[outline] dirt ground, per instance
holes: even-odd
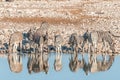
[[[63,33],[63,35],[69,35],[72,33],[77,32],[77,33],[82,35],[86,30],[92,31],[95,30],[99,30],[110,31],[115,35],[120,36],[120,1],[118,0],[75,0],[77,1],[73,0],[66,1],[68,0],[63,0],[55,1],[57,0],[51,1],[47,0],[45,1],[26,1],[4,2],[0,2],[0,31],[1,33],[3,29],[6,32],[10,31],[8,30],[13,30],[14,27],[16,31],[17,30],[22,32],[26,32],[32,27],[39,27],[42,21],[45,21],[49,23],[50,27],[49,32],[51,35],[55,32]],[[117,42],[116,49],[118,51],[120,51],[120,38],[116,39],[116,44]]]

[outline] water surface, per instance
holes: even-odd
[[[33,73],[29,74],[27,66],[28,60],[28,56],[23,55],[22,58],[22,65],[23,63],[22,71],[18,73],[12,72],[10,69],[10,67],[8,61],[8,57],[7,55],[3,57],[0,58],[0,80],[14,80],[12,79],[17,80],[116,80],[120,79],[120,68],[119,70],[120,66],[120,56],[115,56],[114,60],[111,67],[108,70],[104,71],[91,72],[89,71],[87,76],[85,72],[82,68],[77,70],[76,72],[70,70],[69,65],[70,60],[69,60],[71,56],[70,54],[63,54],[62,59],[62,63],[63,65],[61,70],[59,71],[55,71],[54,69],[54,65],[55,55],[53,52],[50,56],[49,54],[49,70],[47,74],[46,73],[42,71],[37,73],[31,72]],[[86,53],[84,56],[84,60],[85,60],[87,64],[88,61],[88,57]],[[99,56],[97,57],[99,61],[103,61],[102,60],[101,56]],[[79,54],[78,58],[81,60],[81,55]]]

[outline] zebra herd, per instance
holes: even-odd
[[[66,45],[63,45],[64,39],[62,35],[60,34],[55,34],[53,38],[54,39],[53,43],[55,44],[51,45],[55,48],[56,53],[61,53],[63,52],[63,48],[61,47],[67,46],[66,50],[68,53],[71,52],[75,53],[84,52],[91,53],[91,52],[95,53],[100,52],[108,52],[112,51],[110,52],[115,53],[115,37],[120,37],[118,36],[113,35],[110,31],[94,31],[90,32],[87,30],[82,36],[77,34],[78,33],[71,33],[71,34],[68,39],[69,39]],[[28,31],[28,39],[31,41],[29,42],[34,44],[29,44],[31,45],[35,44],[33,43],[38,44],[34,47],[39,50],[37,51],[39,52],[45,52],[42,50],[50,51],[51,49],[50,50],[48,46],[49,40],[49,33],[48,35],[49,31],[46,29],[48,28],[44,29],[45,30],[38,28],[40,29],[35,30],[37,31],[35,32],[31,30]]]
[[[120,37],[114,35],[109,31],[92,31],[86,30],[82,36],[80,34],[76,33],[70,33],[72,34],[66,37],[68,37],[68,41],[66,45],[64,45],[64,41],[65,43],[63,36],[60,34],[54,34],[53,39],[53,45],[49,45],[49,41],[50,37],[49,32],[49,26],[47,22],[43,22],[39,28],[37,29],[35,29],[31,28],[26,34],[26,38],[24,39],[28,42],[23,44],[23,33],[18,31],[15,32],[10,35],[8,46],[8,52],[11,53],[17,52],[18,48],[20,51],[20,52],[27,51],[29,49],[31,53],[31,49],[33,49],[34,52],[42,53],[45,52],[56,51],[56,53],[62,53],[63,51],[63,50],[67,53],[75,53],[84,52],[91,53],[104,52],[102,53],[110,52],[115,53],[115,46],[116,42],[115,41],[115,37]]]

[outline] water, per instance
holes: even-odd
[[[55,54],[51,53],[53,54],[49,55],[49,70],[47,74],[46,73],[42,71],[42,72],[35,73],[33,72],[30,74],[29,75],[27,66],[28,60],[28,55],[24,56],[22,56],[22,62],[23,66],[21,72],[17,73],[11,71],[10,68],[8,61],[8,56],[1,57],[0,60],[0,80],[116,80],[120,79],[120,68],[119,70],[120,66],[120,56],[115,56],[114,60],[111,67],[109,67],[111,68],[105,71],[101,71],[95,72],[93,73],[89,71],[87,76],[82,68],[81,68],[76,71],[77,72],[72,72],[69,67],[69,61],[71,60],[69,60],[71,56],[70,54],[63,54],[62,59],[62,69],[60,71],[56,71],[54,70],[54,66]],[[88,55],[86,54],[85,53],[84,58],[86,62],[87,64],[88,62]],[[97,56],[98,60],[101,61],[102,61],[102,56]],[[83,60],[80,58],[82,57],[79,53],[79,60]],[[109,60],[107,55],[107,61]]]

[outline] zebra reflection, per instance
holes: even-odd
[[[22,56],[15,53],[16,54],[9,54],[8,57],[8,61],[9,67],[11,71],[17,73],[21,72],[23,67],[22,60]]]
[[[108,61],[106,58],[106,55],[102,56],[103,59],[102,60],[98,60],[96,54],[92,55],[91,55],[89,59],[88,64],[85,62],[83,69],[85,72],[87,76],[89,72],[93,73],[102,71],[106,71],[110,69],[114,61],[114,56],[112,55],[108,55],[109,57]]]
[[[74,72],[78,71],[78,70],[83,68],[85,62],[83,58],[83,54],[82,57],[82,59],[80,61],[78,58],[78,54],[71,54],[70,62],[69,63],[69,67],[72,72]]]
[[[36,73],[41,72],[45,72],[47,74],[49,69],[48,56],[48,54],[44,53],[39,53],[35,54],[30,54],[30,56],[29,56],[27,65],[29,74],[33,73],[32,72]]]

